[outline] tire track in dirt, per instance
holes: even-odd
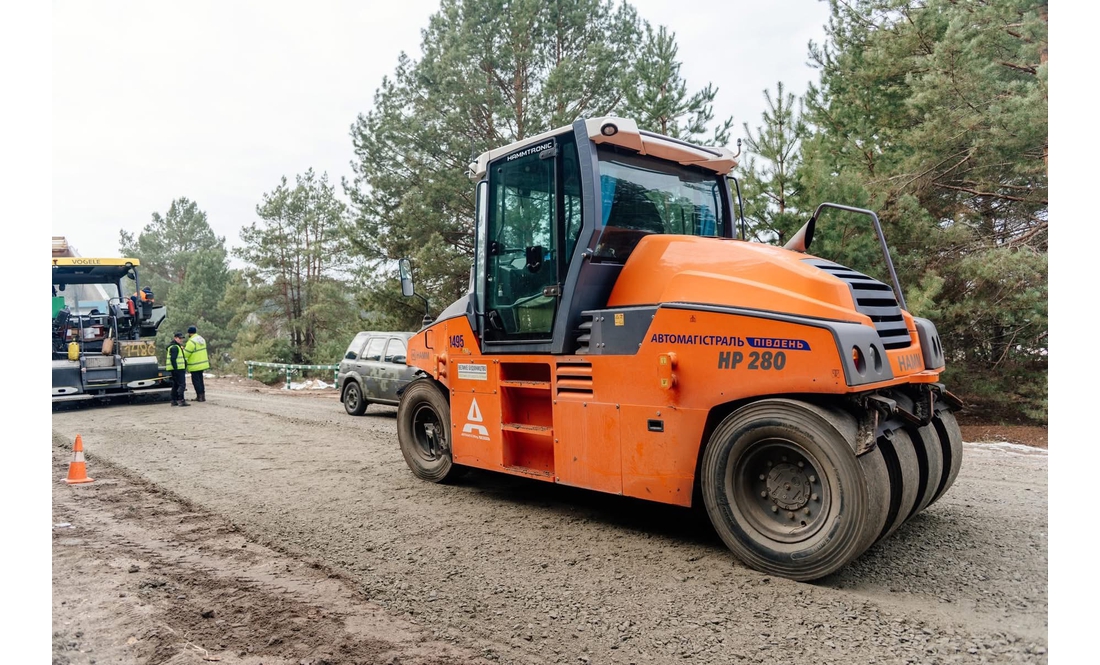
[[[97,484],[71,488],[56,482],[54,488],[54,567],[54,663],[101,662],[148,663],[296,663],[392,662],[440,665],[481,662],[473,653],[430,638],[420,627],[387,615],[380,607],[363,599],[352,583],[325,570],[319,563],[305,563],[250,542],[224,519],[197,511],[113,466],[101,466]],[[65,473],[67,440],[54,450],[54,476]]]

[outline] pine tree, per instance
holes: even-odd
[[[364,293],[363,306],[383,325],[417,326],[424,312],[417,303],[399,297],[394,260],[405,256],[413,261],[419,291],[427,294],[435,313],[466,292],[474,247],[474,187],[468,176],[468,164],[482,152],[573,122],[577,118],[645,110],[627,105],[626,96],[645,58],[639,56],[642,28],[633,6],[606,0],[444,0],[423,33],[419,60],[401,53],[395,70],[376,91],[372,110],[359,116],[352,130],[354,179],[343,183],[355,215],[348,232],[355,254],[366,260],[362,280],[371,286]],[[688,98],[689,103],[674,118],[679,136],[691,136],[708,118],[715,91],[710,87]]]
[[[158,348],[165,348],[174,331],[182,331],[192,324],[198,327],[209,344],[211,364],[217,366],[233,340],[228,325],[232,312],[223,308],[221,304],[231,274],[224,237],[216,236],[208,222],[206,214],[190,199],[182,197],[173,201],[164,215],[154,211],[151,222],[137,235],[120,230],[120,253],[140,259],[139,276],[143,286],[149,286],[153,291],[157,302],[166,306],[166,318],[158,330],[157,338]]]
[[[337,198],[326,173],[318,177],[311,169],[297,177],[292,187],[284,176],[276,188],[263,196],[256,209],[260,221],[243,228],[241,234],[243,246],[234,250],[234,254],[249,264],[244,277],[245,289],[235,283],[235,290],[245,294],[245,306],[237,312],[237,322],[243,324],[251,318],[271,339],[284,339],[293,363],[313,362],[332,363],[346,344],[348,332],[357,326],[357,317],[348,315],[348,311],[355,311],[355,303],[344,282],[345,270],[349,267],[348,244],[343,232],[347,213],[346,205]],[[256,335],[251,331],[242,342],[255,341]],[[240,355],[243,344],[235,350]],[[281,348],[275,342],[271,349]]]
[[[755,239],[783,241],[799,228],[812,212],[798,207],[800,189],[797,178],[797,171],[800,164],[800,142],[805,130],[801,118],[801,110],[796,110],[796,97],[791,93],[785,92],[783,82],[778,82],[774,98],[769,90],[763,91],[767,107],[762,115],[763,125],[751,130],[748,123],[744,123],[746,160],[741,168],[746,221]]]
[[[827,43],[811,48],[811,58],[822,71],[821,84],[810,89],[805,106],[814,137],[804,141],[799,179],[805,197],[846,201],[879,210],[913,313],[936,317],[949,354],[948,378],[963,392],[980,397],[986,407],[1044,420],[1046,387],[1047,115],[1047,20],[1044,0],[1008,0],[996,3],[950,0],[833,0]],[[817,226],[825,241],[814,252],[837,249],[848,232],[825,220]],[[870,270],[876,252],[865,243],[851,243],[853,267]]]
[[[634,83],[626,87],[623,114],[636,120],[641,128],[677,138],[694,141],[703,140],[714,118],[713,104],[718,90],[711,84],[692,94],[688,94],[686,81],[680,74],[681,64],[677,58],[678,50],[674,33],[669,32],[665,26],[659,26],[656,32],[647,21],[644,25],[645,38],[630,78]],[[724,145],[729,142],[729,132],[733,122],[732,116],[714,128],[710,143]]]
[[[393,76],[384,80],[376,93],[374,109],[360,116],[352,129],[355,180],[343,183],[357,215],[349,233],[355,252],[366,260],[365,280],[375,286],[365,294],[365,306],[385,321],[402,321],[405,328],[419,322],[423,310],[396,295],[394,260],[406,256],[414,262],[419,290],[427,294],[437,311],[465,292],[473,250],[474,188],[467,175],[468,163],[479,153],[551,128],[553,122],[569,123],[578,115],[608,113],[621,98],[621,72],[617,66],[631,50],[637,25],[631,8],[614,9],[608,0],[559,0],[555,2],[488,0],[445,0],[423,33],[421,58],[415,62],[402,53]]]

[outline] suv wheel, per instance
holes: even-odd
[[[355,416],[360,416],[365,412],[367,405],[367,401],[363,396],[359,384],[352,380],[345,388],[342,401],[348,414]]]

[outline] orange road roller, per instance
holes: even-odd
[[[468,466],[685,507],[702,502],[717,533],[739,559],[756,570],[797,580],[815,580],[839,569],[945,494],[962,466],[962,439],[953,411],[962,405],[939,381],[946,357],[933,322],[910,315],[876,214],[826,202],[784,247],[745,240],[744,221],[738,226],[739,188],[730,174],[738,157],[728,148],[696,145],[639,129],[630,118],[603,117],[585,120],[481,154],[470,170],[476,185],[476,250],[469,292],[426,323],[408,344],[407,363],[418,371],[399,398],[398,438],[405,461],[417,478],[445,483]],[[879,242],[891,285],[807,252],[820,214],[832,208],[865,215]],[[403,295],[415,296],[408,259],[399,262]]]

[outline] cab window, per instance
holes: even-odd
[[[582,228],[582,205],[581,178],[575,141],[575,136],[569,135],[562,138],[560,145],[562,170],[562,210],[564,222],[565,251],[562,257],[562,274],[563,276],[571,259]]]
[[[598,152],[600,175],[601,216],[604,229],[595,250],[596,259],[624,262],[642,237],[651,234],[672,234],[725,237],[727,233],[722,194],[724,183],[717,175],[696,167],[678,165],[631,153],[613,146],[600,146]]]
[[[560,289],[581,229],[581,189],[575,136],[567,133],[526,146],[491,163],[488,170],[487,224],[485,262],[486,281],[484,298],[486,318],[485,340],[490,341],[536,341],[549,340],[559,300]]]
[[[556,298],[543,292],[557,281],[556,229],[557,211],[556,188],[556,161],[542,157],[553,153],[556,143],[549,141],[537,150],[530,148],[508,156],[493,165],[490,172],[490,203],[488,252],[489,271],[486,297],[489,322],[487,333],[490,339],[515,338],[538,339],[548,337],[551,330]]]

